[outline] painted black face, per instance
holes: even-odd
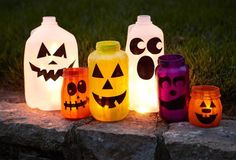
[[[215,108],[216,107],[214,103],[212,102],[211,101],[210,108],[205,108],[207,107],[205,103],[203,101],[200,106],[202,109],[202,113],[204,114],[195,113],[196,116],[199,121],[204,124],[209,124],[211,123],[216,119],[217,115],[218,114],[213,114],[207,115],[210,113],[211,113],[212,108]],[[202,115],[205,114],[206,114],[206,116]]]
[[[171,98],[169,98],[173,100],[167,101],[160,100],[160,105],[164,107],[169,110],[174,110],[183,109],[186,105],[186,95],[182,95],[178,96],[178,91],[173,89],[174,90],[171,90],[167,93],[169,97],[173,97],[177,95],[178,97],[174,99]],[[159,77],[159,86],[162,91],[164,87],[164,83],[167,83],[168,87],[169,86],[173,85],[176,86],[171,88],[176,88],[177,82],[179,85],[179,83],[184,87],[186,84],[185,77],[183,76],[178,76],[173,78],[173,81],[170,77],[167,76],[163,77]]]
[[[76,94],[76,93],[78,89],[78,92],[83,94],[84,93],[86,92],[86,84],[84,80],[80,80],[77,85],[77,87],[75,83],[71,82],[67,85],[67,91],[68,95],[73,96]],[[76,108],[78,110],[79,107],[81,107],[85,108],[85,104],[86,105],[88,101],[88,97],[87,96],[85,100],[82,100],[78,95],[77,97],[78,101],[71,102],[70,100],[69,102],[65,101],[64,103],[65,111],[67,108],[71,108],[69,109],[72,110],[72,108]]]
[[[100,106],[104,107],[106,104],[109,108],[113,108],[116,107],[115,101],[116,102],[119,104],[122,103],[126,95],[126,91],[121,94],[116,96],[108,97],[104,97],[103,95],[100,99],[98,95],[92,92],[93,96],[95,100]],[[115,69],[111,76],[111,78],[115,78],[119,77],[124,76],[124,75],[119,64],[117,64]],[[92,77],[99,78],[104,78],[97,64],[96,64],[93,71]],[[113,89],[113,88],[109,80],[107,79],[102,89],[106,90]]]
[[[61,76],[62,76],[63,70],[65,68],[58,69],[58,70],[54,72],[54,70],[49,70],[48,73],[46,69],[42,69],[36,66],[29,62],[32,71],[33,71],[37,73],[37,77],[43,76],[45,80],[46,81],[50,79],[50,78],[55,81]],[[39,51],[37,57],[38,59],[46,57],[51,55],[48,50],[44,44],[45,43],[42,43]],[[54,56],[60,57],[67,58],[66,53],[64,42],[57,50],[53,55]],[[48,65],[56,65],[58,64],[54,61],[50,61]],[[73,66],[75,61],[68,66],[68,68],[74,67]]]
[[[144,80],[148,80],[152,78],[154,74],[154,70],[155,68],[154,63],[151,57],[147,56],[143,56],[139,59],[137,67],[137,72],[140,78],[141,78]],[[147,49],[150,53],[155,54],[159,54],[162,50],[162,48],[157,48],[157,44],[160,43],[162,43],[160,39],[157,37],[153,37],[155,38],[152,38],[147,42]],[[141,42],[145,42],[140,38],[135,38],[131,40],[130,45],[130,50],[134,55],[138,55],[142,54],[145,50],[146,48],[139,48],[138,45]]]

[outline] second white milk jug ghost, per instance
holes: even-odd
[[[38,108],[42,110],[59,110],[61,103],[61,88],[63,79],[62,77],[63,69],[71,67],[78,67],[78,52],[77,43],[75,38],[72,34],[60,27],[58,25],[54,16],[43,17],[43,20],[40,26],[33,30],[25,45],[24,64],[24,74],[25,96],[26,101],[27,105],[33,108]]]
[[[129,26],[128,28],[128,32],[126,46],[126,52],[129,58],[129,95],[130,109],[133,110],[144,113],[145,112],[158,112],[159,110],[157,90],[158,90],[155,78],[155,70],[157,63],[158,57],[164,54],[164,38],[162,30],[158,27],[152,24],[151,17],[147,15],[139,15],[137,19],[136,23]]]

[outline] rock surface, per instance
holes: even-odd
[[[108,123],[103,123],[96,121],[90,123],[79,127],[76,130],[76,135],[78,135],[78,141],[81,146],[91,151],[98,159],[115,160],[150,160],[155,159],[155,153],[157,145],[158,139],[157,133],[160,136],[168,127],[164,125],[157,128],[157,118],[156,114],[147,114],[143,115],[132,112],[123,120],[118,122]],[[158,123],[163,123],[162,121]]]
[[[168,150],[172,160],[187,160],[191,157],[194,159],[198,159],[218,160],[227,159],[232,160],[236,160],[236,121],[230,120],[222,120],[219,127],[211,128],[202,128],[196,127],[192,125],[187,122],[176,123],[170,124],[169,130],[163,134],[165,141],[166,146]]]
[[[222,120],[219,127],[206,129],[193,126],[187,122],[173,123],[169,125],[160,120],[158,114],[141,114],[131,111],[127,117],[122,121],[110,123],[103,123],[95,120],[91,117],[82,120],[72,121],[64,119],[58,111],[47,112],[36,109],[30,109],[24,102],[23,94],[17,96],[19,93],[12,92],[8,97],[4,92],[0,91],[0,159],[15,159],[26,160],[30,159],[39,160],[61,160],[65,159],[72,160],[114,160],[119,159],[126,160],[176,160],[192,160],[212,160],[236,159],[236,122],[234,118],[227,118],[227,120]]]

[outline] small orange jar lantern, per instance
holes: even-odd
[[[89,100],[88,95],[89,97],[88,84],[88,70],[89,69],[80,67],[81,68],[68,68],[63,70],[63,84],[61,94],[61,112],[65,118],[72,119],[79,119],[84,118],[90,115],[89,106]]]
[[[191,97],[189,104],[189,110],[188,115],[190,123],[197,126],[206,128],[211,127],[215,127],[219,125],[220,121],[222,118],[222,105],[220,99],[220,90],[218,87],[209,85],[201,85],[197,86],[193,86],[192,88]]]

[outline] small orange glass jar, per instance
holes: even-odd
[[[191,98],[189,104],[189,110],[188,115],[190,123],[194,125],[206,128],[210,127],[214,127],[218,126],[222,118],[222,105],[220,99],[220,90],[218,87],[209,85],[201,85],[197,86],[193,86],[192,89],[191,94]]]
[[[67,68],[63,70],[63,84],[61,92],[61,112],[64,117],[68,119],[79,119],[84,118],[90,115],[89,106],[89,100],[88,95],[89,97],[88,86],[88,70],[89,69],[80,67],[81,68]]]

